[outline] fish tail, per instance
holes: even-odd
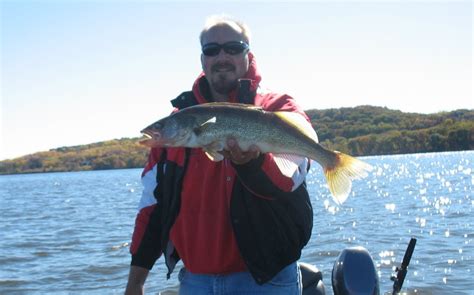
[[[324,167],[324,173],[331,193],[336,203],[341,204],[346,200],[351,190],[353,180],[366,177],[372,169],[372,166],[351,156],[338,152],[336,152],[334,165]]]

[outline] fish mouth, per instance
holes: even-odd
[[[153,142],[155,144],[160,141],[161,137],[161,135],[159,132],[155,132],[151,130],[147,129],[145,129],[141,131],[142,136],[140,139],[140,143],[147,145],[144,143],[149,143]]]
[[[154,139],[161,137],[158,135],[160,134],[147,129],[145,129],[141,131],[142,134],[145,139]]]
[[[139,139],[139,143],[142,145],[153,148],[154,147],[158,147],[162,145],[160,142],[159,138],[161,137],[159,133],[151,131],[152,130],[150,130],[145,129],[141,131],[142,135],[143,136]]]

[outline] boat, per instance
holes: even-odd
[[[338,256],[333,266],[331,282],[333,291],[335,295],[380,295],[379,281],[374,262],[368,250],[360,246],[343,249]],[[303,295],[326,295],[326,289],[324,285],[321,271],[316,266],[303,262],[298,262],[302,275]],[[395,268],[396,273],[391,278],[394,282],[392,295],[399,294],[406,276],[408,266],[416,244],[416,238],[411,238],[400,267]]]
[[[374,262],[368,250],[360,246],[356,246],[343,249],[339,254],[333,266],[331,281],[334,295],[380,295],[380,289],[378,277]],[[302,295],[327,295],[322,273],[317,267],[311,264],[299,261],[298,264],[301,271],[303,290]],[[390,279],[394,281],[392,295],[396,295],[400,293],[416,243],[416,238],[411,238],[400,267],[395,268],[395,273]],[[174,295],[179,293],[172,291],[164,291],[159,293],[161,295]],[[389,290],[382,293],[389,294]]]

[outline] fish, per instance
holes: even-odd
[[[351,190],[353,180],[366,177],[372,169],[371,165],[344,153],[327,149],[318,143],[318,137],[310,122],[301,114],[295,112],[281,111],[272,112],[264,110],[260,107],[246,104],[213,102],[193,106],[177,111],[168,116],[157,121],[142,130],[143,137],[140,144],[150,147],[178,147],[201,148],[212,161],[221,161],[224,157],[220,152],[227,148],[226,144],[229,138],[234,138],[242,150],[247,151],[253,145],[257,146],[261,153],[272,153],[276,158],[285,159],[292,159],[296,156],[310,158],[321,165],[330,191],[335,201],[339,205],[346,201]]]

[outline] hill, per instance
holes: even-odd
[[[95,170],[117,169],[142,167],[145,163],[147,158],[148,148],[139,145],[137,139],[124,138],[113,140],[83,145],[67,147],[62,147],[43,152],[40,152],[10,160],[0,161],[0,174],[30,173],[41,172],[59,172],[72,171]]]
[[[321,143],[326,147],[356,156],[432,152],[466,150],[474,150],[474,110],[461,110],[432,114],[405,113],[380,107],[366,106],[360,106],[353,108],[345,108],[321,110],[310,110],[306,111],[314,128],[317,132]],[[136,138],[124,138],[114,140],[78,146],[56,148],[49,151],[36,153],[11,160],[0,161],[0,174],[70,171],[115,169],[143,167],[146,161],[148,149],[139,145]]]
[[[348,153],[357,156],[435,152],[447,151],[470,150],[474,149],[474,110],[460,110],[431,114],[403,113],[403,112],[380,107],[364,106],[359,107],[321,110],[311,110],[307,111],[313,126],[317,132],[321,143],[326,147]]]

